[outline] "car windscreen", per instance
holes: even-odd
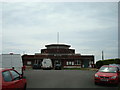
[[[56,66],[60,66],[60,64],[56,64]]]
[[[117,72],[117,68],[115,67],[101,67],[99,70],[99,72],[103,72],[112,73],[116,73]]]
[[[118,68],[120,72],[120,64],[109,64],[109,66],[114,66],[118,67]]]

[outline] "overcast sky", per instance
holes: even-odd
[[[45,45],[50,44],[56,44],[57,42],[57,32],[59,32],[59,43],[62,44],[66,44],[71,45],[71,48],[73,48],[77,51],[75,52],[84,55],[95,55],[95,59],[96,61],[101,59],[101,54],[103,49],[104,53],[104,57],[105,59],[116,58],[118,57],[118,3],[116,2],[45,2],[28,2],[24,3],[20,2],[14,2],[12,3],[6,2],[1,5],[0,4],[0,8],[2,8],[2,31],[2,35],[2,39],[0,39],[2,42],[2,53],[9,53],[11,52],[23,54],[23,53],[30,54],[39,53],[41,49],[45,48]]]

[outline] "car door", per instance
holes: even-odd
[[[120,69],[117,67],[118,78],[120,82]]]
[[[14,88],[15,86],[13,80],[12,82],[12,77],[8,69],[7,71],[3,71],[2,74],[3,79],[2,84],[2,88],[4,89],[9,88],[7,89],[11,88]]]
[[[118,73],[119,80],[120,82],[120,70]]]
[[[10,72],[12,76],[14,84],[15,84],[15,88],[23,88],[24,86],[24,84],[21,78],[19,77],[21,77],[19,73],[13,70],[10,70]]]

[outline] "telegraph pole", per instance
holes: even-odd
[[[102,50],[102,60],[104,60],[104,52]]]

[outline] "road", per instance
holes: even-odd
[[[26,70],[24,74],[26,76],[27,80],[27,88],[114,88],[111,90],[117,89],[115,88],[119,88],[114,86],[100,85],[95,85],[94,82],[94,77],[95,71],[91,71],[85,70],[84,71],[80,70]]]

